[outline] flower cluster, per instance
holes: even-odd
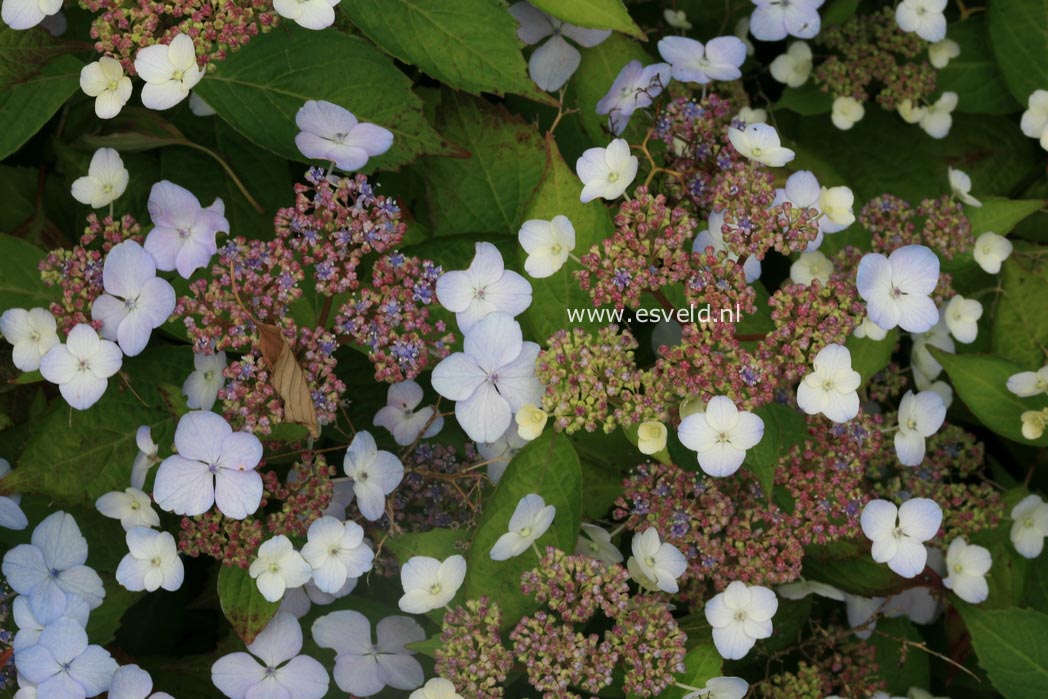
[[[474,600],[469,600],[462,606],[449,609],[444,618],[440,649],[436,653],[436,671],[440,676],[448,679],[466,696],[482,699],[500,699],[503,695],[503,684],[513,665],[512,656],[503,644],[500,633],[503,616],[498,604],[484,597]]]
[[[947,196],[923,199],[916,208],[894,195],[886,194],[870,200],[863,207],[859,216],[860,223],[873,234],[872,243],[873,250],[887,254],[904,245],[925,245],[948,260],[972,250],[975,242],[970,223],[964,212],[963,205]]]

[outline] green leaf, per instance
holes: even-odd
[[[15,30],[3,23],[0,27],[0,87],[5,89],[13,87],[35,75],[54,58],[86,47],[53,36],[43,28],[28,30]]]
[[[991,46],[1007,85],[1015,99],[1025,107],[1030,94],[1048,85],[1048,0],[995,0],[987,4],[987,17]]]
[[[453,235],[465,232],[496,233],[515,236],[524,218],[524,210],[542,176],[546,162],[542,140],[534,127],[502,108],[465,95],[446,92],[438,113],[438,126],[444,134],[468,150],[469,158],[427,158],[422,165],[433,228],[437,236]]]
[[[552,16],[574,25],[587,28],[610,29],[645,40],[645,34],[630,17],[622,0],[572,0],[568,2],[561,0],[535,0],[532,4]]]
[[[388,58],[364,40],[333,31],[317,32],[291,27],[289,23],[254,40],[225,60],[195,88],[195,92],[217,111],[220,117],[255,144],[289,160],[306,162],[295,146],[295,115],[307,100],[326,100],[347,108],[363,121],[375,123],[394,132],[394,144],[388,152],[369,161],[369,167],[393,169],[412,161],[420,154],[448,152],[447,146],[424,118],[421,101],[411,90],[411,82]]]
[[[947,67],[939,71],[936,88],[940,90],[957,92],[959,98],[957,110],[962,113],[1009,114],[1022,109],[1009,92],[990,48],[985,16],[975,15],[963,21],[951,23],[949,27],[949,38],[957,42],[961,50],[960,55],[950,61]]]
[[[854,16],[859,6],[859,0],[830,0],[821,11],[821,26],[825,28],[842,24]]]
[[[894,349],[898,338],[898,330],[892,329],[883,340],[877,341],[867,338],[860,338],[850,335],[845,344],[851,354],[852,368],[861,374],[863,384],[867,383],[872,376],[889,364]]]
[[[770,403],[759,408],[754,412],[763,420],[765,430],[760,442],[746,453],[745,465],[758,479],[766,497],[771,497],[773,491],[775,474],[780,459],[792,446],[802,443],[808,434],[804,418],[798,411],[777,403]]]
[[[1017,442],[1029,445],[1048,446],[1048,433],[1033,441],[1025,439],[1021,432],[1021,413],[1048,407],[1048,396],[1044,395],[1023,399],[1008,391],[1006,385],[1009,377],[1031,367],[1024,368],[1007,359],[993,355],[975,354],[950,354],[933,347],[929,350],[943,366],[961,400],[985,426],[1000,435]]]
[[[385,545],[396,557],[402,564],[412,557],[421,555],[440,559],[444,559],[457,553],[462,554],[462,544],[468,540],[469,531],[465,529],[448,529],[438,528],[427,531],[404,533],[386,540]]]
[[[646,65],[652,61],[651,57],[638,43],[623,36],[614,34],[594,48],[583,51],[579,68],[569,83],[574,89],[578,101],[579,115],[584,131],[595,145],[605,146],[613,138],[607,131],[607,116],[596,114],[596,105],[608,92],[619,73],[630,61],[636,60]],[[642,131],[641,118],[633,119],[621,137],[631,143],[640,142]]]
[[[1013,200],[996,197],[986,197],[981,199],[982,208],[966,207],[966,215],[970,222],[973,234],[977,237],[981,234],[988,231],[1001,235],[1005,235],[1026,218],[1041,209],[1044,205],[1044,201],[1035,199]]]
[[[916,643],[923,643],[923,639],[912,622],[905,618],[879,619],[876,629],[870,643],[876,647],[881,679],[885,681],[887,691],[894,696],[906,694],[910,687],[928,687],[930,667],[929,654],[910,647],[903,653],[904,644],[902,639]]]
[[[828,584],[851,593],[869,597],[889,595],[899,590],[901,579],[885,565],[874,562],[870,556],[869,542],[847,542],[843,541],[832,544],[806,546],[803,564],[803,577]]]
[[[538,494],[550,505],[556,506],[556,515],[550,528],[536,543],[540,551],[551,545],[566,551],[574,551],[581,521],[582,493],[582,475],[579,460],[568,437],[548,429],[542,436],[527,445],[512,459],[484,510],[469,550],[467,575],[465,582],[465,597],[472,600],[484,595],[498,602],[504,613],[503,626],[508,629],[537,605],[520,590],[520,576],[537,565],[535,554],[529,551],[505,561],[495,561],[490,558],[491,549],[499,538],[508,531],[509,521],[521,498],[529,494]]]
[[[518,23],[498,0],[456,0],[452,2],[437,0],[384,0],[380,2],[347,2],[341,4],[342,10],[361,31],[381,48],[403,62],[415,66],[448,86],[476,94],[486,91],[500,96],[507,92],[523,95],[539,101],[554,103],[550,96],[538,89],[529,76],[516,33]]]
[[[546,169],[539,187],[524,214],[525,220],[536,219],[549,220],[558,215],[565,215],[572,223],[576,236],[575,254],[580,255],[612,232],[613,225],[607,208],[598,202],[583,204],[579,200],[582,184],[565,162],[552,135],[546,135]],[[523,315],[524,321],[530,328],[534,337],[541,343],[567,324],[566,310],[592,308],[592,302],[588,294],[581,289],[574,276],[578,264],[569,259],[562,268],[548,278],[532,280],[533,296],[532,304]],[[517,248],[522,269],[527,254],[518,244]],[[573,326],[597,326],[596,322],[572,323]]]
[[[245,644],[249,644],[263,630],[279,608],[279,603],[268,602],[259,591],[255,580],[251,578],[247,569],[234,566],[223,566],[218,577],[218,593],[222,612],[230,623],[237,634]]]
[[[1026,603],[1030,606],[1039,611],[1048,613],[1048,556],[1040,556],[1029,563],[1027,570],[1027,578],[1025,584]]]
[[[1035,257],[1025,252],[1012,254],[1003,264],[1000,276],[1001,296],[992,319],[992,345],[995,353],[1016,363],[1027,370],[1037,370],[1047,362],[1044,347],[1048,347],[1048,266],[1041,257]]]
[[[1048,699],[1048,614],[1028,609],[1008,609],[990,610],[959,602],[955,606],[960,613],[968,629],[979,663],[986,671],[993,685],[1007,699]]]
[[[707,641],[689,650],[684,658],[685,670],[679,677],[679,682],[688,686],[701,689],[709,680],[722,675],[723,660],[710,639]],[[673,687],[664,695],[670,699],[682,699],[690,691],[677,687]]]
[[[83,63],[72,56],[63,55],[42,69],[39,73],[15,86],[0,92],[0,159],[6,158],[17,150],[44,126],[59,109],[79,89],[79,76]]]
[[[58,296],[51,288],[47,287],[41,279],[38,267],[40,261],[46,257],[45,253],[35,246],[23,240],[4,234],[0,234],[0,309],[46,307]]]
[[[786,88],[778,102],[774,104],[774,109],[787,109],[801,115],[812,115],[828,113],[832,110],[833,96],[821,90],[814,80],[810,80],[803,85],[795,88],[791,87]]]

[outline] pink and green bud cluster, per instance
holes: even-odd
[[[617,618],[627,610],[629,602],[628,572],[620,565],[611,565],[584,555],[570,555],[553,547],[548,547],[537,568],[527,572],[522,576],[521,589],[568,622],[581,623],[589,621],[599,609],[606,618]]]
[[[858,218],[861,225],[873,233],[872,250],[887,254],[904,245],[925,245],[947,260],[971,251],[974,246],[974,237],[969,219],[965,215],[963,205],[946,195],[936,198],[926,198],[916,207],[893,195],[886,194],[869,201],[863,207]]]
[[[503,616],[498,604],[490,601],[486,596],[475,600],[467,600],[464,606],[453,607],[445,613],[441,635],[441,646],[435,653],[437,675],[450,681],[462,696],[480,699],[501,699],[506,678],[513,665],[513,657],[503,644],[500,632]]]

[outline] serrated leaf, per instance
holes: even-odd
[[[1004,262],[1000,275],[1001,295],[992,317],[992,345],[995,353],[1013,361],[1027,370],[1037,370],[1046,363],[1046,356],[1043,347],[1048,347],[1048,265],[1041,258],[1026,254],[1014,253]]]
[[[222,611],[236,633],[245,644],[250,644],[254,639],[267,625],[279,608],[279,602],[269,603],[259,591],[255,580],[251,578],[247,569],[234,566],[223,566],[218,577],[218,594]]]
[[[622,0],[534,0],[532,4],[552,16],[574,25],[587,28],[610,29],[642,39],[646,38],[644,33],[630,17]]]
[[[987,18],[991,46],[1007,85],[1015,99],[1025,107],[1030,93],[1048,86],[1048,0],[995,0],[987,4]]]
[[[959,602],[955,605],[968,628],[979,663],[986,671],[993,685],[1007,699],[1048,699],[1048,614],[1033,610],[1017,608],[990,610]]]
[[[952,59],[946,68],[939,70],[936,89],[956,92],[959,97],[957,109],[961,113],[1008,114],[1019,110],[1020,106],[1009,92],[990,47],[985,16],[975,15],[963,21],[950,23],[948,36],[960,46],[960,55]]]
[[[69,55],[62,55],[46,66],[38,73],[18,84],[0,92],[0,159],[6,158],[17,150],[44,126],[62,106],[79,88],[79,75],[84,63]]]

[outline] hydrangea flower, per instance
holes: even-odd
[[[1032,441],[1040,439],[1048,425],[1048,408],[1044,408],[1040,410],[1031,410],[1025,411],[1020,415],[1021,425],[1021,433],[1024,438]]]
[[[456,401],[455,412],[459,424],[470,438],[478,442],[491,442],[499,438],[512,425],[511,414],[524,405],[540,403],[543,386],[535,376],[535,365],[539,350],[538,344],[523,341],[521,326],[506,313],[492,313],[481,320],[464,335],[463,352],[452,354],[441,361],[433,370],[432,383],[435,390],[447,399]]]
[[[928,50],[929,62],[936,68],[940,70],[946,68],[951,60],[960,56],[961,52],[959,44],[951,39],[944,39],[929,45]]]
[[[508,523],[508,531],[497,540],[490,552],[490,559],[500,561],[515,557],[529,549],[551,526],[556,512],[556,507],[547,504],[539,494],[528,494],[520,499]]]
[[[79,82],[81,89],[87,96],[95,98],[95,114],[101,119],[110,119],[116,117],[132,95],[132,81],[124,72],[123,67],[119,61],[109,56],[103,56],[97,61],[85,65],[81,70]]]
[[[570,256],[576,245],[575,231],[569,219],[563,215],[558,215],[549,221],[533,219],[524,222],[518,234],[518,239],[522,247],[528,255],[524,263],[525,271],[534,278],[546,278],[551,276],[561,268]]]
[[[12,346],[12,362],[20,371],[29,372],[39,369],[41,359],[50,349],[59,344],[56,321],[49,311],[43,308],[35,308],[28,310],[17,308],[5,310],[0,317],[0,333]]]
[[[338,5],[341,0],[273,0],[273,9],[281,16],[294,22],[304,28],[314,30],[321,30],[331,26],[335,20],[334,7]]]
[[[932,355],[928,348],[934,347],[950,353],[955,352],[955,344],[945,323],[944,313],[940,313],[940,317],[936,324],[927,332],[914,335],[911,356],[911,361],[915,376],[922,375],[926,380],[930,381],[938,376],[942,371],[942,366]]]
[[[825,0],[792,0],[785,2],[778,0],[751,0],[756,7],[751,15],[749,28],[754,37],[762,41],[776,41],[784,39],[789,35],[804,39],[814,38],[820,31],[821,21],[817,10]]]
[[[703,689],[698,689],[685,694],[683,699],[744,699],[749,689],[749,684],[741,678],[735,677],[713,677],[706,682]]]
[[[845,593],[838,589],[825,583],[801,578],[797,581],[780,585],[776,588],[776,592],[781,598],[792,600],[799,600],[813,594],[837,601],[845,601]]]
[[[91,612],[90,608],[83,599],[75,595],[66,594],[65,606],[56,608],[56,612],[52,615],[39,618],[33,614],[28,597],[21,595],[16,596],[11,604],[11,614],[18,629],[17,633],[11,645],[16,653],[37,643],[44,630],[57,619],[64,618],[72,620],[85,629]]]
[[[650,106],[652,102],[669,84],[671,68],[669,64],[659,63],[645,67],[636,59],[626,64],[620,71],[608,92],[596,105],[596,114],[608,116],[610,129],[616,135],[620,135],[625,129],[633,113],[638,110]]]
[[[780,167],[793,160],[795,156],[795,152],[782,146],[779,136],[775,128],[767,124],[760,123],[749,124],[743,129],[729,127],[728,133],[730,142],[737,151],[746,158],[759,162],[770,167]]]
[[[864,508],[860,520],[863,533],[872,543],[872,556],[877,563],[887,563],[890,569],[902,577],[913,578],[925,568],[928,555],[924,542],[936,536],[942,521],[942,511],[938,504],[928,498],[911,498],[898,507],[886,500],[880,499],[871,500]]]
[[[707,221],[707,229],[699,232],[695,237],[692,248],[692,252],[703,252],[711,246],[715,252],[725,252],[730,260],[737,261],[740,255],[730,249],[723,237],[724,212],[710,212]],[[747,284],[751,283],[760,278],[762,270],[760,261],[754,256],[748,256],[743,263],[743,269]]]
[[[145,590],[151,592],[161,588],[170,591],[178,590],[181,586],[184,578],[184,570],[174,537],[169,532],[161,532],[144,527],[134,527],[126,532],[126,541],[129,551],[121,561],[116,572],[117,581],[127,589],[133,591]]]
[[[697,83],[705,85],[713,81],[731,81],[741,77],[741,67],[746,58],[746,46],[737,36],[723,36],[712,39],[705,44],[687,37],[667,36],[659,41],[658,50],[663,59],[671,65],[671,77],[677,81]]]
[[[1037,89],[1028,97],[1028,108],[1023,112],[1020,125],[1022,131],[1025,136],[1039,140],[1042,149],[1048,150],[1048,89]]]
[[[956,109],[958,102],[958,95],[954,92],[946,91],[935,102],[920,112],[919,125],[927,134],[937,139],[945,138],[952,126],[952,112]]]
[[[934,391],[922,391],[916,394],[908,390],[901,400],[898,412],[899,428],[894,437],[894,443],[897,455],[901,463],[906,466],[919,466],[925,455],[925,440],[937,432],[945,420],[946,406],[941,396]]]
[[[466,561],[462,555],[453,555],[442,561],[424,556],[413,556],[401,568],[400,576],[404,594],[399,600],[398,605],[401,610],[407,613],[418,614],[445,607],[453,598],[464,580],[466,572]]]
[[[813,66],[813,55],[810,47],[805,41],[797,41],[790,44],[786,52],[776,57],[769,66],[770,72],[775,80],[790,87],[800,87],[808,80]]]
[[[795,283],[809,285],[812,281],[818,279],[823,285],[828,282],[834,270],[833,263],[820,251],[802,252],[798,259],[790,266],[790,279]]]
[[[943,312],[943,317],[947,327],[959,343],[971,343],[976,339],[978,328],[977,322],[982,317],[983,308],[981,303],[958,294],[951,298]]]
[[[505,269],[501,252],[489,242],[477,242],[475,248],[475,254],[468,269],[449,271],[439,277],[436,284],[437,299],[444,308],[455,313],[458,324],[463,333],[467,333],[482,319],[490,314],[498,312],[513,316],[519,315],[530,306],[532,299],[532,287],[526,279],[514,271]]]
[[[296,113],[296,124],[300,130],[295,139],[296,146],[307,159],[329,161],[341,170],[348,172],[362,169],[371,157],[379,156],[389,150],[393,143],[393,135],[389,130],[371,123],[360,122],[349,110],[330,102],[309,100]]]
[[[951,590],[963,600],[972,604],[978,604],[987,599],[989,592],[986,576],[992,565],[991,553],[984,547],[968,543],[961,537],[956,537],[949,545],[946,555],[946,566],[947,576],[943,578],[943,583],[946,588]]]
[[[95,503],[96,509],[104,516],[119,520],[124,530],[128,531],[136,527],[158,527],[160,523],[159,515],[152,509],[150,497],[136,487],[130,487],[122,491],[111,491],[98,498]]]
[[[373,425],[384,427],[389,431],[398,445],[405,446],[412,444],[418,439],[432,437],[439,433],[443,427],[443,417],[438,414],[434,406],[428,406],[415,410],[424,397],[423,388],[414,381],[408,380],[391,385],[387,392],[387,405],[380,409],[374,417]]]
[[[153,681],[148,672],[135,665],[126,665],[119,668],[113,676],[108,692],[108,699],[174,699],[171,695],[165,692],[159,692],[151,693],[153,688]]]
[[[820,192],[817,207],[823,215],[819,218],[820,233],[833,233],[841,231],[849,227],[856,220],[853,212],[854,196],[853,192],[846,186],[822,187]]]
[[[973,207],[978,208],[982,206],[980,201],[970,194],[972,185],[970,176],[960,170],[950,167],[948,170],[948,181],[953,196],[963,203]]]
[[[676,29],[687,30],[691,29],[693,25],[688,19],[684,10],[664,9],[663,16],[668,25]]]
[[[139,449],[132,466],[131,487],[141,490],[144,486],[149,470],[160,461],[158,454],[159,446],[151,439],[151,430],[150,426],[142,425],[136,432],[136,445]]]
[[[229,223],[224,215],[224,203],[217,197],[210,207],[203,208],[196,197],[186,189],[167,180],[153,184],[148,201],[148,210],[154,227],[146,237],[144,248],[154,259],[157,269],[164,271],[176,270],[183,278],[188,279],[196,269],[206,267],[217,250],[216,236],[218,232],[229,232]]]
[[[136,72],[145,82],[141,96],[143,105],[152,110],[165,110],[174,106],[187,97],[192,89],[204,77],[205,71],[199,67],[194,42],[188,34],[178,34],[171,39],[170,44],[156,44],[139,49],[134,62]]]
[[[310,565],[299,552],[295,551],[292,542],[285,535],[276,535],[261,544],[256,557],[249,566],[249,574],[256,582],[257,587],[264,598],[271,602],[277,602],[282,598],[286,590],[301,587],[312,577],[312,570]]]
[[[897,326],[909,332],[922,333],[931,329],[939,321],[939,314],[930,296],[939,281],[939,259],[929,248],[918,245],[906,245],[895,250],[887,257],[878,253],[865,254],[859,264],[856,280],[856,286],[861,297],[866,301],[869,317],[883,329],[889,330]]]
[[[677,579],[687,570],[687,562],[684,556],[675,546],[661,541],[658,532],[655,528],[648,528],[644,532],[634,535],[631,544],[632,555],[627,562],[627,567],[634,580],[645,587],[675,594],[679,589]]]
[[[528,65],[530,78],[544,91],[557,92],[575,72],[581,62],[581,53],[565,39],[570,39],[584,48],[596,47],[611,35],[611,30],[588,29],[568,24],[541,11],[524,0],[510,6],[509,11],[518,22],[517,36],[527,45],[534,45],[550,37],[533,52]]]
[[[984,232],[976,239],[973,254],[974,259],[984,271],[990,274],[995,274],[999,273],[1003,262],[1012,254],[1013,244],[1008,239],[993,232]]]
[[[656,421],[645,421],[638,426],[637,436],[638,442],[637,441],[638,448],[643,454],[648,455],[656,454],[666,448],[668,436],[668,431],[666,427],[663,423]]]
[[[332,516],[322,516],[311,524],[307,533],[307,542],[303,545],[301,554],[312,570],[312,578],[318,590],[331,594],[339,592],[349,579],[358,578],[373,567],[374,553],[364,540],[364,530],[354,522],[342,522]]]
[[[119,665],[106,650],[96,645],[89,645],[86,630],[79,624],[70,618],[60,618],[48,625],[41,634],[36,644],[20,651],[15,657],[15,665],[19,675],[36,686],[38,696],[42,699],[50,697],[76,699],[95,696],[107,690]]]
[[[850,96],[837,96],[832,103],[831,120],[835,127],[841,130],[849,130],[865,116],[865,109],[863,103]]]
[[[186,397],[187,407],[200,410],[210,410],[217,399],[218,393],[225,383],[223,372],[227,364],[226,354],[222,351],[209,354],[194,353],[194,369],[183,383],[182,392]]]
[[[385,496],[392,492],[402,480],[404,472],[403,464],[393,453],[383,450],[378,450],[375,440],[369,432],[361,430],[356,433],[345,454],[343,467],[346,474],[353,482],[353,489],[361,514],[370,521],[376,521],[383,516],[385,508]]]
[[[895,16],[896,22],[901,30],[914,33],[931,43],[939,42],[945,38],[947,22],[943,13],[947,4],[947,0],[903,0],[896,8]]]
[[[3,0],[0,10],[0,17],[11,29],[20,30],[25,30],[36,26],[46,19],[59,13],[63,4],[62,0]]]
[[[1038,557],[1043,550],[1044,540],[1048,535],[1048,504],[1043,501],[1041,497],[1035,494],[1030,494],[1013,507],[1010,516],[1013,522],[1010,532],[1010,539],[1017,552],[1026,558],[1031,559]]]
[[[384,617],[376,626],[377,642],[373,642],[370,621],[357,611],[343,610],[330,613],[317,619],[312,626],[312,637],[319,647],[336,650],[334,673],[335,682],[342,691],[354,696],[367,697],[378,693],[388,686],[399,690],[412,690],[422,685],[424,676],[421,664],[413,657],[414,653],[405,647],[409,644],[425,640],[426,632],[415,620],[402,616]]]
[[[416,690],[410,695],[409,699],[463,699],[463,697],[457,693],[455,687],[450,681],[439,677],[430,679],[424,686]]]
[[[99,148],[93,155],[88,170],[88,175],[79,178],[74,181],[71,188],[71,194],[77,201],[96,209],[110,205],[125,192],[129,181],[129,175],[118,152],[111,148]]]
[[[707,602],[704,610],[707,621],[713,628],[712,634],[715,646],[723,658],[733,660],[742,659],[759,640],[771,636],[773,628],[771,620],[778,608],[778,601],[773,591],[765,587],[755,585],[750,586],[740,581],[733,581],[721,592]]]
[[[0,496],[0,527],[13,530],[20,530],[25,529],[28,525],[28,521],[25,515],[20,508],[20,496],[16,494],[12,495]],[[0,479],[3,479],[7,474],[11,472],[11,465],[6,459],[0,458]]]
[[[747,451],[759,443],[764,433],[764,424],[761,418],[749,411],[739,411],[732,400],[725,396],[716,396],[709,401],[704,410],[689,415],[682,420],[678,428],[678,435],[683,445],[696,452],[700,468],[709,475],[719,477],[730,476],[742,465]]]
[[[768,115],[767,110],[760,108],[752,108],[748,106],[744,106],[738,112],[736,119],[744,124],[757,123],[767,123]]]
[[[516,424],[511,423],[500,437],[490,442],[477,442],[477,449],[480,455],[485,462],[489,479],[494,483],[498,482],[508,466],[510,461],[528,441],[518,434]]]
[[[102,340],[90,325],[78,324],[67,334],[66,343],[53,346],[40,360],[40,372],[45,380],[57,384],[63,397],[70,406],[78,410],[85,410],[98,401],[106,390],[108,379],[119,371],[122,363],[122,353],[116,344],[107,340]]]
[[[212,683],[229,699],[320,699],[326,695],[330,684],[327,672],[321,664],[313,658],[300,654],[303,638],[298,620],[289,613],[277,613],[262,632],[247,647],[248,653],[238,652],[223,656],[211,666]]]
[[[532,404],[526,404],[517,411],[514,417],[518,435],[524,439],[530,441],[538,438],[541,434],[548,420],[549,416],[545,411]]]
[[[327,593],[318,589],[312,579],[300,587],[287,590],[278,610],[293,614],[297,618],[301,618],[308,614],[314,604],[321,606],[329,605],[353,592],[358,582],[358,578],[347,578],[346,582],[336,593]]]
[[[154,499],[161,509],[183,515],[194,516],[207,512],[214,504],[226,516],[233,519],[243,519],[257,510],[262,498],[262,479],[255,469],[262,459],[263,447],[257,437],[247,432],[235,432],[221,416],[207,411],[191,411],[180,418],[174,437],[177,453],[164,459],[158,470],[153,492]]]
[[[1048,393],[1048,364],[1035,372],[1021,372],[1011,376],[1007,382],[1007,387],[1009,391],[1020,397],[1030,397],[1038,395],[1042,393]]]
[[[611,540],[611,534],[604,528],[594,524],[583,522],[581,527],[576,546],[575,553],[588,556],[597,560],[613,564],[622,563],[624,559],[623,555]]]
[[[584,186],[580,196],[580,202],[587,203],[598,198],[614,200],[622,196],[636,176],[639,164],[637,157],[630,154],[629,146],[624,139],[613,139],[606,148],[592,148],[585,150],[576,163],[576,171]]]
[[[173,313],[176,301],[175,290],[166,280],[156,277],[156,268],[152,256],[135,241],[128,240],[113,247],[106,257],[103,269],[103,286],[106,292],[98,296],[92,304],[92,319],[102,323],[101,334],[103,338],[116,342],[126,356],[134,356],[142,352],[148,343],[152,330],[164,324]]]
[[[810,415],[822,414],[834,422],[843,423],[855,418],[859,409],[857,390],[861,383],[861,375],[852,369],[850,352],[844,345],[830,344],[821,349],[813,361],[813,371],[803,378],[797,389],[797,404],[804,412]]]

